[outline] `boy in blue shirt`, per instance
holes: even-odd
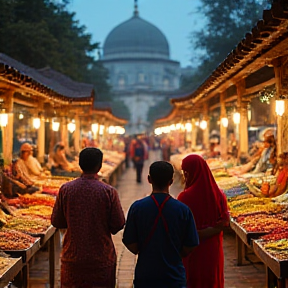
[[[134,288],[171,288],[182,288],[186,287],[186,281],[185,270],[182,262],[182,258],[188,255],[199,242],[197,231],[192,213],[186,205],[173,198],[169,194],[169,188],[173,181],[174,170],[172,165],[165,161],[157,161],[150,166],[148,178],[149,183],[152,184],[152,194],[149,196],[135,202],[130,207],[123,236],[123,243],[131,252],[138,255],[135,271],[134,284]]]

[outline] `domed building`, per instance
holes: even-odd
[[[141,133],[150,129],[150,125],[147,115],[150,109],[165,98],[169,99],[169,94],[173,91],[179,89],[180,71],[180,65],[178,61],[172,61],[170,58],[169,45],[165,36],[157,27],[143,19],[139,16],[137,4],[135,4],[134,14],[131,18],[114,28],[108,35],[104,43],[102,62],[105,67],[109,70],[110,82],[114,97],[124,102],[129,109],[131,117],[126,130],[130,134]]]

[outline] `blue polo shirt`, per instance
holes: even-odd
[[[165,204],[162,213],[168,225],[169,235],[165,229],[163,221],[160,217],[155,231],[148,242],[146,240],[152,228],[158,213],[158,208],[150,195],[133,203],[129,210],[126,224],[123,236],[123,243],[126,244],[138,243],[140,252],[139,253],[135,270],[134,285],[135,288],[157,288],[179,288],[186,287],[186,278],[185,271],[180,254],[183,246],[192,247],[199,245],[199,241],[196,227],[192,213],[188,206],[171,197]],[[160,206],[168,194],[165,193],[153,193]]]

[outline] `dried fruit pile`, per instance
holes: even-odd
[[[252,197],[254,198],[250,198],[232,201],[228,203],[228,206],[230,211],[230,215],[235,218],[241,216],[241,215],[254,214],[260,213],[273,214],[281,213],[286,208],[285,206],[273,203],[270,198],[264,198]]]
[[[5,229],[4,228],[0,229],[0,250],[8,251],[11,250],[25,250],[29,248],[36,240],[36,238],[21,232],[9,229]]]
[[[288,258],[288,239],[286,238],[287,239],[282,239],[274,241],[269,241],[265,243],[262,244],[266,251],[270,254],[276,258],[280,260],[287,260]]]
[[[19,198],[23,206],[24,206],[43,205],[53,207],[55,202],[55,197],[53,197],[48,195],[40,194],[35,194],[29,195],[31,194],[26,194],[24,195],[19,195]]]
[[[5,228],[12,229],[23,232],[29,234],[38,234],[42,233],[46,231],[50,225],[50,220],[44,219],[40,217],[36,216],[31,216],[25,215],[27,216],[16,216],[9,220],[5,226]]]
[[[28,208],[20,209],[19,209],[14,212],[15,216],[28,215],[32,216],[35,215],[45,219],[51,219],[51,216],[53,208],[49,206],[40,205],[37,205],[33,206],[29,206]]]
[[[253,215],[243,216],[237,217],[236,221],[248,232],[265,232],[270,233],[274,231],[283,232],[287,230],[288,232],[288,225],[287,221],[278,218],[277,216],[264,214],[259,214],[257,215]]]

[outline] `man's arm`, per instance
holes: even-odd
[[[182,258],[186,257],[187,256],[194,250],[195,246],[193,247],[183,246],[181,251],[180,254]]]
[[[124,242],[124,244],[130,252],[131,252],[136,255],[139,253],[138,243],[125,244]]]

